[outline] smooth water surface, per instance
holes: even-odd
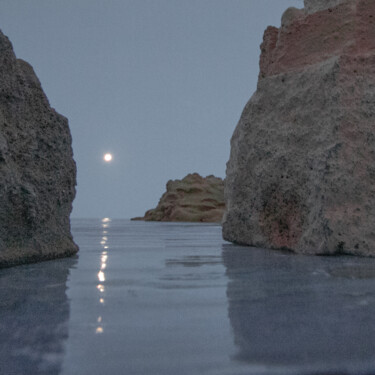
[[[36,374],[93,375],[99,374],[154,375],[215,374],[222,375],[341,374],[375,374],[375,259],[348,257],[313,257],[226,244],[221,238],[221,226],[208,224],[166,223],[151,223],[104,219],[100,220],[72,220],[74,238],[81,248],[77,257],[0,270],[0,375]]]

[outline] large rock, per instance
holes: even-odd
[[[167,191],[164,193],[155,209],[148,210],[143,218],[135,218],[132,220],[159,221],[201,222],[221,222],[225,207],[224,198],[224,184],[222,179],[211,175],[204,178],[195,172],[194,174],[189,174],[181,180],[169,180],[166,186]]]
[[[340,4],[351,0],[304,0],[304,9],[306,13],[314,13],[319,11],[324,10],[338,6]]]
[[[72,156],[71,137],[67,119],[52,109],[31,66],[27,63],[15,57],[11,43],[0,31],[0,202],[0,267],[8,266],[72,255],[79,250],[72,240],[69,218],[75,193],[76,177],[76,167]]]
[[[307,254],[323,254],[346,253],[361,255],[375,255],[375,0],[322,1],[305,0],[306,10],[288,9],[284,15],[281,29],[270,27],[265,32],[260,61],[260,72],[257,90],[246,106],[231,140],[231,155],[228,163],[225,191],[227,210],[223,222],[223,236],[226,240],[248,245],[279,249],[284,248]]]

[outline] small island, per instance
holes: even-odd
[[[182,180],[169,180],[166,186],[166,192],[162,195],[156,208],[148,210],[143,217],[132,218],[132,220],[182,222],[221,222],[225,210],[224,193],[224,183],[223,179],[211,175],[206,177],[203,177],[196,173],[186,175]]]

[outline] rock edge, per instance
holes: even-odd
[[[72,141],[67,119],[51,108],[32,67],[24,61],[16,58],[11,44],[7,37],[0,30],[0,211],[0,267],[5,267],[74,255],[79,249],[74,242],[70,230],[70,215],[75,194],[76,176],[76,169],[71,145]]]

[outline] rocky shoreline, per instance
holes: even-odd
[[[143,217],[132,218],[132,220],[182,222],[221,222],[225,208],[224,197],[224,183],[222,179],[214,176],[201,177],[198,173],[193,173],[186,176],[181,180],[169,180],[166,186],[166,191],[162,196],[156,208],[147,211]]]

